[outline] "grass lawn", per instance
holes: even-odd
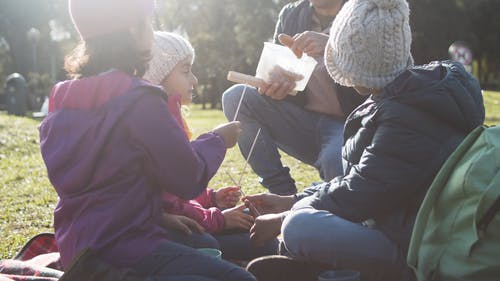
[[[42,232],[53,232],[52,225],[52,212],[57,200],[57,196],[47,179],[45,167],[40,156],[39,149],[37,125],[39,121],[27,118],[9,116],[4,112],[0,112],[0,246],[0,258],[12,258],[31,237]],[[215,188],[231,184],[226,171],[238,179],[245,162],[236,147],[228,151],[228,152],[219,174],[212,179],[210,186]],[[198,106],[193,106],[188,117],[188,122],[196,135],[211,129],[217,124],[226,121],[221,111],[211,110],[201,111]],[[284,155],[283,160],[290,168],[299,188],[303,188],[310,183],[319,179],[315,169]],[[500,92],[485,91],[484,93],[487,116],[486,125],[500,124]],[[257,177],[248,168],[242,181],[242,186],[247,194],[251,194],[266,191],[257,183]]]

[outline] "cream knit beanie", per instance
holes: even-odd
[[[406,0],[348,0],[334,20],[330,32],[330,38],[325,51],[325,64],[330,75],[337,83],[346,86],[360,86],[375,89],[382,89],[406,69],[414,64],[410,51],[411,43],[411,30],[409,24],[409,7]]]
[[[186,39],[179,35],[174,33],[159,31],[154,32],[154,41],[152,51],[152,58],[149,64],[149,67],[143,78],[158,86],[170,73],[179,62],[191,55],[193,61],[194,59],[194,50],[191,44]]]

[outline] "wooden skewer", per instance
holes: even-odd
[[[242,178],[247,166],[248,166],[249,160],[252,155],[255,145],[259,135],[260,135],[261,129],[262,128],[259,128],[251,146],[249,153],[246,159],[245,164],[241,172],[240,177],[238,183],[238,187],[241,182]]]
[[[227,80],[237,83],[247,84],[254,87],[258,88],[263,82],[264,84],[264,80],[253,76],[233,71],[229,71],[227,75]]]
[[[245,164],[241,172],[240,177],[238,182],[236,182],[232,176],[226,171],[227,174],[235,185],[239,187],[241,192],[243,196],[246,196],[242,188],[241,187],[241,183],[242,179],[250,158],[253,152],[256,142],[261,131],[261,128],[259,128],[256,135],[254,139],[248,155],[246,159]],[[255,206],[251,201],[248,201],[249,203],[253,208],[257,216],[261,216],[259,212]]]
[[[246,195],[242,188],[238,184],[236,181],[227,170],[225,172],[229,178],[230,178],[233,183],[234,184],[240,188],[240,191],[243,197],[246,197]],[[252,202],[248,200],[248,204],[253,208],[253,210],[257,216],[260,216],[260,212],[258,210]]]
[[[235,115],[234,113],[233,121],[236,121],[241,105],[246,91],[247,85],[248,84],[244,84],[244,88],[238,104],[236,110]]]

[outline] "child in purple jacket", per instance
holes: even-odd
[[[193,247],[207,247],[220,248],[223,253],[225,259],[249,260],[263,255],[276,254],[278,241],[274,240],[258,247],[250,243],[249,230],[253,223],[253,217],[244,211],[245,205],[234,206],[239,202],[241,194],[238,187],[225,187],[218,190],[207,189],[199,196],[192,200],[185,200],[167,192],[163,194],[165,212],[165,222],[169,231],[169,239]],[[191,103],[192,93],[198,82],[191,69],[194,59],[195,53],[193,48],[189,42],[181,36],[174,33],[156,31],[154,35],[152,58],[144,78],[154,84],[163,86],[169,98],[168,105],[171,113],[185,132],[189,140],[191,133],[181,113],[181,106],[185,106]]]
[[[151,280],[256,280],[249,273],[230,263],[210,257],[191,248],[168,240],[167,232],[163,227],[163,191],[187,200],[194,198],[204,191],[208,182],[217,170],[223,159],[227,148],[234,146],[239,130],[239,123],[224,124],[190,142],[177,122],[167,109],[166,96],[162,90],[141,79],[150,58],[153,34],[150,17],[154,7],[154,0],[69,0],[69,7],[72,20],[81,37],[81,42],[66,59],[66,68],[73,79],[59,83],[52,89],[49,115],[40,126],[41,153],[45,162],[50,180],[60,197],[54,213],[54,228],[62,263],[66,269],[80,252],[89,248],[101,259],[117,267],[130,268]]]

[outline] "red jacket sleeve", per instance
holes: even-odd
[[[197,197],[194,200],[199,203],[202,207],[207,208],[213,207],[217,207],[216,202],[216,192],[212,189],[207,188],[204,192],[203,192]]]
[[[209,233],[214,233],[219,232],[223,230],[225,226],[225,220],[221,210],[215,207],[208,208],[204,208],[201,204],[194,200],[183,200],[173,195],[168,193],[164,193],[163,196],[164,208],[166,212],[178,215],[182,215],[190,218],[196,221]],[[209,192],[204,192],[200,197],[207,196],[204,194],[209,194]]]

